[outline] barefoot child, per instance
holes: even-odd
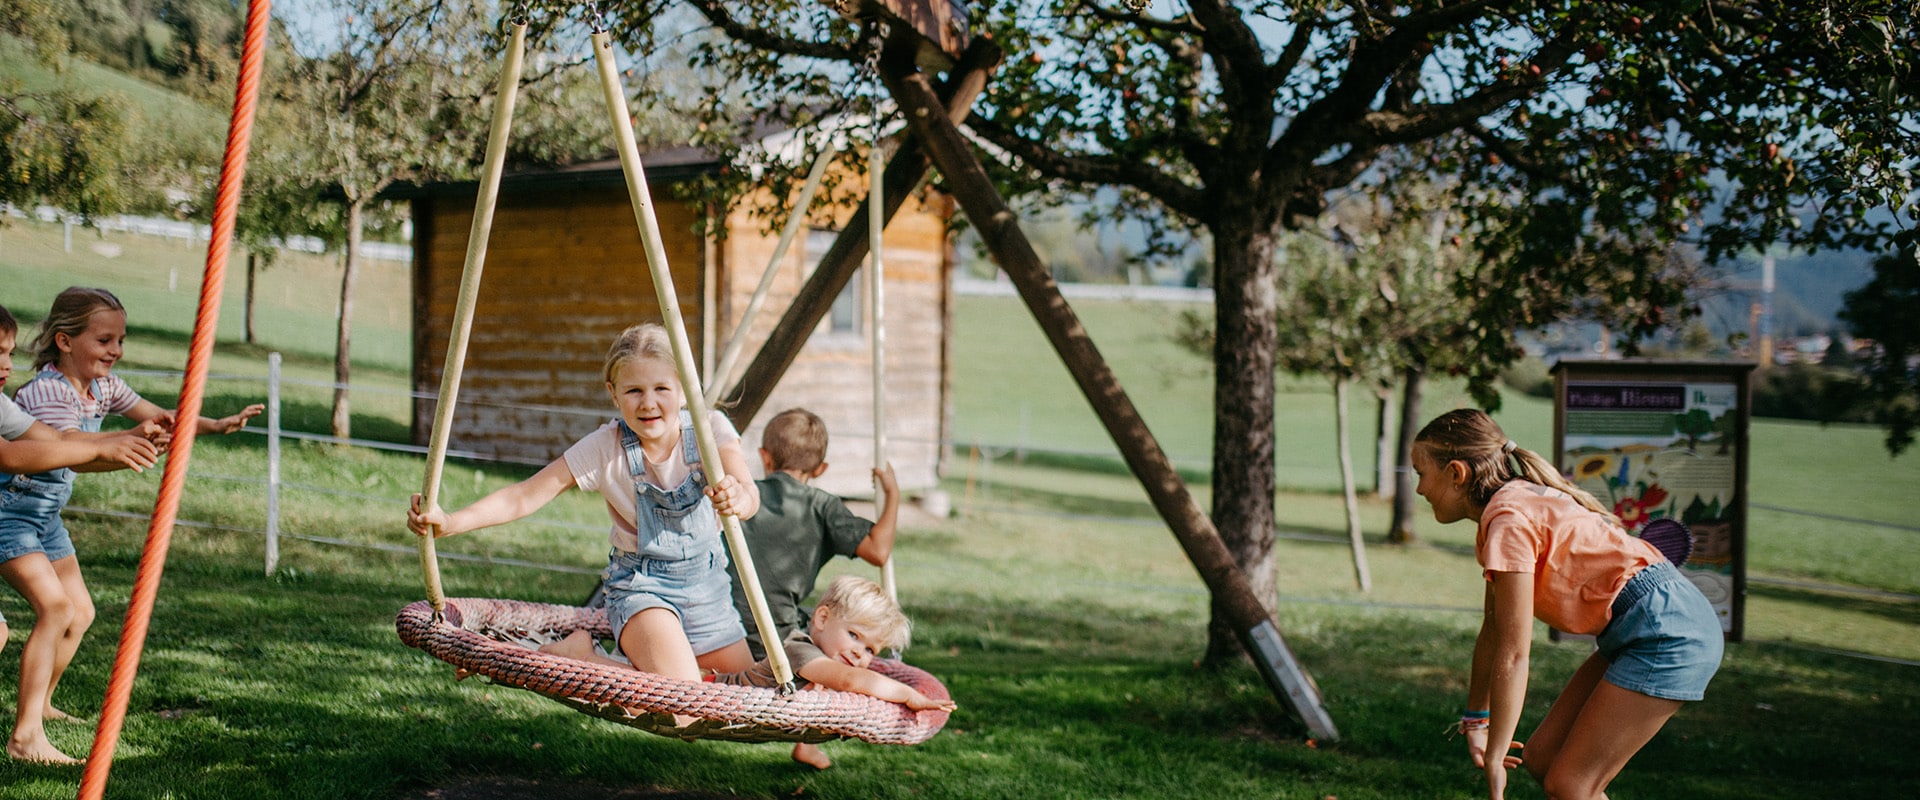
[[[1418,493],[1428,500],[1439,523],[1471,518],[1479,525],[1474,549],[1486,579],[1485,614],[1472,659],[1468,705],[1458,728],[1466,734],[1471,761],[1485,771],[1490,798],[1504,798],[1508,768],[1522,764],[1515,736],[1526,691],[1533,617],[1569,633],[1597,636],[1597,651],[1577,670],[1525,745],[1525,766],[1552,798],[1603,798],[1608,783],[1686,701],[1699,701],[1720,663],[1724,640],[1718,619],[1705,597],[1651,544],[1627,534],[1595,498],[1572,484],[1538,453],[1516,446],[1486,414],[1470,408],[1442,414],[1419,432],[1412,451]]]
[[[736,433],[724,415],[712,411],[710,419],[725,475],[716,485],[708,486],[665,329],[656,323],[629,327],[611,346],[603,369],[606,389],[621,417],[588,435],[532,477],[496,491],[453,513],[422,507],[421,495],[414,495],[408,526],[419,535],[448,536],[521,519],[572,487],[602,494],[612,521],[610,562],[604,577],[609,621],[620,650],[638,670],[689,680],[700,680],[701,670],[738,671],[752,664],[743,626],[730,601],[728,562],[716,513],[750,518],[760,504]]]
[[[800,604],[812,594],[823,566],[835,556],[857,557],[878,567],[886,563],[895,539],[899,492],[891,466],[873,470],[881,491],[878,520],[872,522],[852,514],[841,499],[809,484],[827,471],[828,434],[824,422],[814,413],[796,408],[781,412],[767,423],[759,451],[766,477],[756,481],[763,508],[743,529],[771,615],[781,638],[806,629],[807,617]],[[796,743],[793,759],[823,769],[832,763],[816,744]],[[752,618],[745,588],[736,574],[733,589],[733,603],[743,620]],[[756,631],[749,631],[749,644],[755,658],[765,658],[765,651]]]
[[[51,746],[42,727],[43,719],[68,717],[51,704],[52,694],[96,613],[60,514],[70,496],[74,469],[46,467],[10,473],[7,506],[0,519],[8,540],[0,573],[36,610],[36,622],[23,650],[17,715],[7,751],[15,758],[61,763],[76,761]],[[133,444],[133,439],[145,439],[149,448],[169,441],[175,414],[143,399],[110,371],[121,355],[126,325],[125,309],[109,291],[74,287],[60,293],[31,345],[37,374],[15,394],[18,407],[66,442],[117,449],[131,458],[111,457],[106,461],[142,469],[151,465],[158,451]],[[224,420],[200,420],[201,432],[231,432],[263,408],[257,405]],[[139,424],[131,433],[100,434],[100,423],[108,413],[121,413]],[[65,461],[92,472],[103,468],[98,456]]]

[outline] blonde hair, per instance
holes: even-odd
[[[615,340],[608,351],[603,370],[603,380],[609,384],[613,383],[614,374],[620,367],[629,362],[643,360],[659,360],[671,365],[675,363],[670,339],[665,327],[656,323],[643,323],[628,327]]]
[[[794,408],[779,413],[768,422],[762,436],[762,447],[771,457],[775,469],[810,473],[824,462],[828,443],[828,432],[822,419],[806,409]]]
[[[102,310],[125,312],[124,307],[115,295],[106,289],[83,287],[70,287],[57,295],[48,314],[40,323],[35,337],[29,347],[34,353],[34,369],[38,370],[59,360],[60,352],[56,339],[60,333],[71,337],[79,337],[88,329],[92,315]]]
[[[830,614],[851,626],[862,629],[868,643],[878,651],[905,651],[910,639],[911,623],[897,603],[875,581],[854,575],[841,575],[829,584],[816,609]]]
[[[1451,461],[1461,461],[1468,470],[1466,494],[1476,506],[1485,506],[1500,488],[1512,480],[1525,480],[1564,492],[1584,507],[1619,524],[1619,519],[1590,493],[1574,484],[1546,459],[1533,451],[1517,446],[1489,416],[1480,410],[1468,408],[1450,411],[1429,422],[1415,437],[1416,446],[1422,447],[1435,464],[1443,465]]]

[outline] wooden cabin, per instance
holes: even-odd
[[[605,353],[616,334],[633,323],[662,320],[619,162],[615,160],[545,171],[510,174],[502,179],[449,446],[451,452],[544,464],[615,414],[601,378]],[[953,203],[935,190],[904,203],[885,231],[883,246],[887,450],[904,490],[925,489],[937,483],[950,426],[951,272],[955,264],[947,234]],[[641,156],[690,341],[706,383],[776,249],[780,226],[752,216],[752,205],[770,198],[750,198],[725,215],[725,237],[700,235],[705,216],[720,212],[679,199],[674,186],[718,170],[721,164],[689,148]],[[816,485],[843,496],[870,496],[874,425],[869,316],[862,277],[850,283],[770,395],[762,412],[741,431],[756,475],[761,467],[755,454],[766,419],[787,408],[804,407],[823,417],[830,431],[829,470]],[[412,385],[416,392],[439,392],[477,194],[475,182],[421,186],[409,194],[414,224],[414,309]],[[786,254],[730,378],[735,381],[837,234],[832,227],[805,228]],[[437,401],[422,398],[415,401],[411,435],[416,443],[428,442]],[[817,205],[813,219],[847,219],[853,207],[822,213]]]

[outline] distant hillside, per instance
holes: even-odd
[[[1858,250],[1844,251],[1775,253],[1775,288],[1772,295],[1772,331],[1776,337],[1795,337],[1829,333],[1844,326],[1837,318],[1845,293],[1866,283],[1872,277],[1871,262],[1876,254]],[[1741,260],[1726,273],[1721,293],[1703,302],[1708,321],[1725,320],[1715,326],[1737,331],[1746,331],[1749,307],[1758,298],[1763,272],[1761,257],[1757,254]]]
[[[64,88],[79,88],[94,94],[116,93],[125,97],[130,111],[140,117],[129,129],[143,132],[153,140],[189,141],[210,138],[217,141],[225,137],[226,114],[167,88],[82,59],[69,57],[58,70],[41,63],[26,43],[0,33],[0,80],[17,80],[24,91],[32,93]]]

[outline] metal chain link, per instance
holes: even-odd
[[[592,33],[597,35],[607,31],[605,15],[598,2],[587,2],[586,7],[586,20]]]

